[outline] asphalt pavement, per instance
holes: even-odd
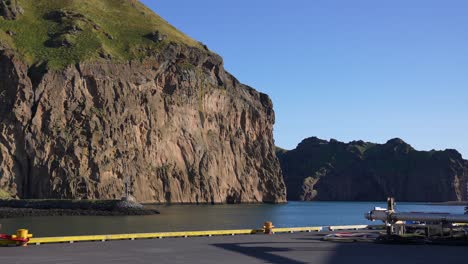
[[[0,263],[10,264],[17,263],[58,263],[63,264],[86,263],[112,264],[125,263],[138,264],[142,263],[175,264],[189,263],[222,264],[234,263],[238,264],[261,263],[288,264],[303,264],[307,263],[322,264],[365,264],[369,263],[382,264],[428,264],[432,263],[455,264],[468,263],[468,246],[404,245],[389,245],[369,243],[342,243],[320,241],[322,233],[297,233],[295,234],[255,235],[185,238],[173,238],[127,241],[88,242],[69,244],[32,245],[27,247],[0,248]]]

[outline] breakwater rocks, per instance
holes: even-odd
[[[115,200],[0,200],[0,218],[28,217],[35,216],[108,216],[131,215],[150,215],[159,214],[159,211],[151,208],[148,208],[136,202]]]

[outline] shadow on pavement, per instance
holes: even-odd
[[[326,242],[315,239],[299,238],[303,242],[281,242],[277,243],[273,242],[247,243],[226,243],[212,244],[213,246],[260,260],[266,263],[279,264],[304,264],[308,263],[321,264],[359,264],[368,263],[391,264],[429,264],[433,263],[454,264],[459,264],[468,263],[468,248],[465,246],[447,246],[425,245],[394,245],[359,242],[354,243]]]
[[[430,264],[434,263],[453,264],[457,264],[468,263],[468,248],[464,247],[450,246],[413,245],[395,245],[368,243],[345,243],[335,242],[334,249],[328,260],[325,264],[340,264],[344,263],[351,264],[374,263],[385,264]]]
[[[251,257],[259,259],[267,263],[280,264],[306,264],[306,262],[299,261],[286,257],[275,254],[273,253],[282,252],[286,252],[293,251],[293,249],[288,247],[279,247],[257,246],[251,246],[258,243],[226,243],[224,244],[213,244],[213,246],[226,250],[242,254]],[[275,243],[260,243],[264,245],[267,244],[277,244]]]

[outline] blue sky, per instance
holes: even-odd
[[[275,137],[276,145],[292,150],[303,138],[314,136],[326,139],[333,138],[343,141],[361,140],[383,143],[391,138],[399,137],[421,150],[455,148],[468,158],[468,15],[468,1],[398,0],[386,1],[364,0],[293,0],[289,1],[267,0],[240,0],[232,1],[198,0],[142,0],[145,4],[181,31],[202,42],[224,58],[226,68],[242,82],[270,95],[274,103],[276,114]]]

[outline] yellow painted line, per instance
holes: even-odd
[[[354,230],[365,229],[369,229],[370,226],[368,225],[349,225],[347,226],[330,226],[329,225],[328,230],[332,231],[343,230]]]
[[[242,235],[255,234],[259,230],[245,229],[243,230],[230,230],[208,231],[179,232],[144,233],[128,234],[95,235],[83,236],[46,237],[38,238],[31,238],[29,242],[31,244],[56,243],[69,243],[87,241],[97,241],[120,240],[149,239],[161,238],[176,237],[186,237],[209,236],[234,235]]]
[[[322,227],[297,227],[295,228],[275,228],[272,230],[276,233],[283,233],[304,232],[318,232],[322,231]]]
[[[146,233],[124,234],[93,235],[81,236],[46,237],[30,238],[29,244],[37,244],[35,245],[51,243],[69,243],[91,241],[100,241],[123,240],[148,239],[170,238],[185,237],[217,236],[238,235],[246,235],[263,233],[263,229],[240,229],[236,230],[226,230],[204,231],[173,232]],[[305,227],[283,228],[275,228],[272,230],[276,233],[312,232],[319,232],[325,229],[321,227]],[[336,226],[324,227],[326,228],[336,230],[341,230],[364,229],[373,227],[374,226],[361,225],[355,226]]]

